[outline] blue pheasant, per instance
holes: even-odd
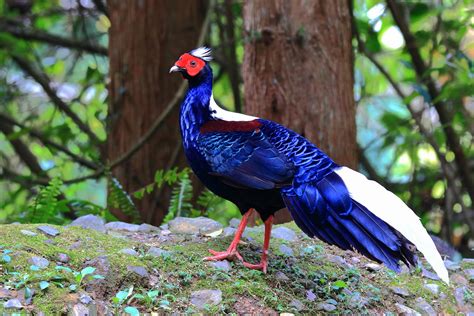
[[[200,180],[214,193],[235,203],[243,215],[234,239],[226,251],[219,252],[210,250],[213,256],[204,259],[209,260],[240,259],[246,267],[266,271],[273,215],[277,210],[287,207],[296,223],[307,235],[344,249],[356,250],[375,261],[383,263],[395,271],[400,271],[400,261],[409,266],[416,265],[417,259],[415,252],[416,248],[422,253],[442,280],[449,282],[447,270],[432,240],[416,215],[400,199],[377,183],[369,180],[361,174],[346,167],[338,165],[312,143],[296,133],[272,121],[224,110],[217,105],[212,94],[211,49],[201,47],[182,55],[169,72],[180,72],[188,81],[189,87],[180,109],[180,126],[185,154],[190,165]],[[265,223],[264,250],[259,265],[245,262],[237,249],[240,238],[247,224],[248,218],[256,210]]]

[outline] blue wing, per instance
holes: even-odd
[[[270,143],[264,133],[259,128],[249,131],[214,131],[201,134],[198,139],[198,147],[199,151],[205,158],[210,167],[210,174],[221,178],[221,180],[227,184],[237,187],[266,190],[282,187],[291,184],[294,174],[294,165]]]

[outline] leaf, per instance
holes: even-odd
[[[30,268],[30,270],[34,271],[38,271],[41,269],[39,267],[35,265],[31,265]]]
[[[130,314],[128,315],[137,316],[140,314],[137,308],[136,307],[128,306],[124,309],[124,312]]]
[[[221,234],[222,234],[223,230],[224,229],[220,229],[218,230],[204,235],[212,238],[215,238]]]
[[[76,284],[72,284],[69,286],[69,289],[71,292],[75,292],[77,289],[77,285]]]
[[[105,277],[101,275],[97,274],[96,274],[91,277],[94,279],[105,279]]]
[[[153,298],[157,297],[159,295],[159,291],[157,290],[150,290],[152,291],[148,291],[147,294],[148,297]]]
[[[347,287],[347,285],[344,281],[340,280],[338,280],[332,284],[333,288],[338,289],[342,289]]]
[[[2,261],[4,261],[6,263],[10,263],[11,261],[11,257],[9,255],[5,254],[2,256]]]
[[[50,285],[50,283],[46,281],[41,281],[39,284],[41,290],[43,290],[47,289]]]
[[[71,268],[63,266],[57,266],[54,268],[58,271],[66,271],[71,273],[73,272]]]
[[[90,274],[94,273],[96,269],[95,267],[88,267],[84,268],[81,272],[82,277],[83,277]]]

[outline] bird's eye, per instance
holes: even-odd
[[[190,66],[192,67],[196,67],[196,62],[194,61],[190,61]]]

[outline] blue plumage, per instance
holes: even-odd
[[[249,209],[256,209],[265,222],[278,210],[286,206],[289,210],[297,225],[308,235],[345,249],[353,249],[377,261],[382,262],[392,269],[399,272],[399,260],[413,266],[416,262],[412,244],[402,234],[353,197],[346,184],[347,179],[341,179],[342,168],[308,140],[294,132],[274,122],[225,111],[217,107],[212,97],[212,71],[207,63],[195,77],[186,73],[186,65],[182,66],[177,62],[178,68],[189,81],[189,89],[180,109],[180,125],[185,153],[189,163],[200,180],[213,192],[235,203],[244,215]],[[208,260],[220,260],[227,257],[221,254]],[[229,256],[236,254],[235,246],[225,254]]]

